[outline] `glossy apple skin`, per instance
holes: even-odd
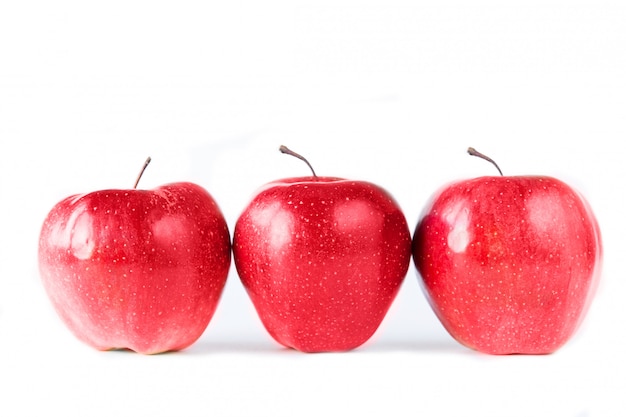
[[[257,193],[236,222],[233,240],[233,257],[239,275],[267,331],[279,344],[304,352],[344,351],[354,349],[368,340],[378,328],[396,295],[408,270],[411,257],[411,239],[406,219],[395,201],[386,191],[370,183],[327,177],[300,177],[271,182]]]
[[[192,183],[180,182],[148,190],[105,190],[68,197],[53,207],[44,222],[39,239],[39,268],[44,287],[54,307],[67,326],[79,339],[100,350],[127,349],[146,354],[185,349],[200,337],[213,315],[225,284],[231,260],[230,238],[227,226],[219,207],[206,190]]]
[[[557,179],[546,177],[484,177],[450,184],[435,195],[419,221],[413,237],[413,258],[422,280],[423,288],[434,311],[450,334],[462,344],[479,351],[492,354],[547,354],[555,351],[571,337],[581,322],[592,299],[599,280],[602,260],[601,236],[596,219],[586,201],[570,187]]]

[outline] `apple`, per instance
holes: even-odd
[[[475,350],[491,354],[547,354],[555,351],[567,342],[579,326],[593,298],[600,276],[602,257],[601,236],[597,221],[588,203],[578,192],[560,180],[545,176],[504,176],[494,161],[469,147],[468,153],[491,161],[500,171],[500,175],[458,181],[445,186],[435,194],[421,216],[413,236],[413,259],[420,276],[422,287],[435,313],[447,331],[460,343]]]
[[[100,350],[127,349],[144,354],[181,350],[191,345],[201,336],[213,315],[224,287],[231,261],[230,235],[224,217],[212,196],[200,186],[189,182],[177,182],[146,190],[132,189],[103,190],[67,197],[54,206],[45,219],[40,234],[38,253],[39,269],[44,288],[59,316],[78,339]]]
[[[332,177],[317,176],[311,167],[312,176],[289,178],[268,183],[255,194],[236,222],[233,239],[233,258],[239,276],[266,330],[279,344],[304,352],[346,351],[358,347],[370,339],[381,323],[397,293],[410,266],[411,252],[411,237],[406,220],[397,203],[387,191],[371,183]],[[281,145],[280,150],[303,160],[310,165],[303,157]]]

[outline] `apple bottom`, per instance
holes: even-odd
[[[381,289],[377,278],[367,273],[359,274],[352,272],[342,276],[335,275],[318,277],[311,281],[301,277],[293,277],[300,285],[280,285],[267,288],[267,292],[260,293],[250,290],[248,292],[265,328],[275,341],[286,347],[309,353],[320,352],[339,352],[355,349],[369,340],[378,328],[385,316],[400,287],[400,282],[389,283]]]
[[[483,308],[479,307],[469,307],[465,309],[454,309],[450,312],[443,302],[434,300],[430,302],[443,326],[456,341],[471,349],[492,355],[527,354],[550,354],[558,350],[568,341],[579,325],[578,319],[581,315],[581,308],[574,308],[565,314],[563,306],[533,309],[533,311],[515,306],[499,308],[494,308],[488,305]]]
[[[99,350],[130,350],[144,354],[151,354],[185,349],[191,345],[202,335],[215,311],[223,286],[223,281],[188,280],[190,272],[184,268],[172,269],[158,273],[133,272],[136,276],[132,278],[126,269],[117,271],[113,268],[100,272],[98,267],[90,266],[91,274],[74,274],[70,280],[66,271],[61,268],[47,273],[57,275],[59,279],[46,279],[46,290],[56,311],[73,334],[81,341]],[[102,282],[101,276],[109,276],[108,280]]]

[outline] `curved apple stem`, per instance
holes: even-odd
[[[136,189],[141,178],[144,172],[151,161],[151,157],[148,157],[145,162],[136,180],[133,188]]]
[[[503,174],[496,162],[487,156],[477,151],[472,147],[469,147],[467,151],[470,155],[479,157],[487,161],[492,163],[497,169],[502,177],[504,175]]]
[[[293,156],[303,161],[308,165],[312,172],[313,176],[317,178],[317,176],[313,168],[306,158],[305,158],[301,155],[295,152],[294,152],[282,144],[279,149],[280,152]]]

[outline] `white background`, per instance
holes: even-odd
[[[403,1],[131,1],[85,2],[61,1],[3,1],[0,15],[0,415],[307,416],[345,415],[614,416],[626,414],[624,276],[624,199],[626,119],[626,4],[621,0]],[[319,174],[372,181],[391,191],[404,211],[412,231],[429,196],[449,180],[495,174],[493,167],[464,153],[471,145],[496,159],[506,175],[545,174],[564,179],[584,194],[593,206],[604,234],[605,260],[602,283],[585,323],[570,343],[553,355],[492,357],[462,348],[442,328],[424,299],[413,263],[398,297],[379,330],[365,346],[348,353],[309,355],[282,349],[266,335],[233,269],[216,314],[202,338],[185,352],[153,356],[121,352],[98,352],[78,342],[57,319],[39,283],[36,261],[37,238],[43,218],[56,202],[70,194],[106,188],[130,188],[146,156],[154,158],[140,185],[145,188],[180,180],[191,180],[205,186],[219,202],[231,227],[256,188],[273,179],[308,174],[305,164],[277,152],[281,143],[307,156]]]

